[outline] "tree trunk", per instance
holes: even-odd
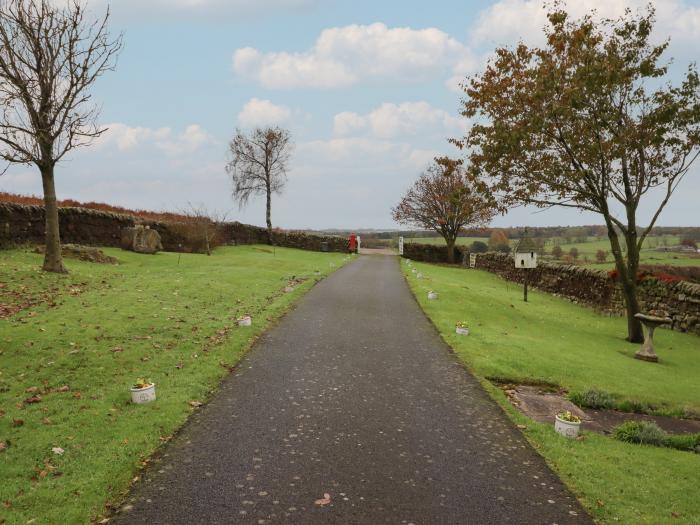
[[[643,330],[641,322],[634,317],[640,310],[637,291],[637,278],[639,266],[639,251],[637,245],[637,237],[636,226],[631,220],[631,226],[625,237],[627,248],[627,282],[623,282],[623,292],[625,296],[628,324],[628,341],[635,343],[642,343],[644,340]]]
[[[447,247],[447,261],[450,265],[455,263],[455,239],[446,239]]]
[[[61,250],[58,209],[56,198],[54,179],[54,170],[53,166],[40,167],[42,178],[45,209],[45,257],[43,267],[44,271],[59,273],[68,273],[64,265]]]
[[[267,191],[266,214],[266,218],[268,237],[268,244],[273,245],[273,237],[271,217],[271,189],[268,184]]]
[[[605,216],[611,248],[615,261],[617,271],[619,275],[621,289],[623,293],[625,304],[628,328],[628,333],[627,340],[634,343],[640,343],[644,341],[642,326],[640,321],[634,317],[640,311],[639,306],[636,283],[638,266],[638,255],[636,248],[631,251],[629,245],[630,239],[626,238],[628,260],[625,261],[617,232],[614,227],[613,223]],[[636,239],[636,231],[634,236]]]

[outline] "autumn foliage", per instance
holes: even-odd
[[[477,226],[486,224],[493,216],[494,210],[489,201],[477,191],[468,177],[461,161],[456,161],[445,158],[439,158],[432,163],[412,186],[392,212],[395,222],[434,230],[444,238],[448,248],[448,262],[454,262],[454,247],[457,236],[465,225]]]

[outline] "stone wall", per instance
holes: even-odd
[[[404,243],[404,257],[417,261],[436,263],[447,263],[447,246],[434,245],[418,243]],[[461,246],[455,246],[455,261],[461,261],[465,253],[467,253],[467,247]]]
[[[187,240],[178,230],[167,223],[141,219],[137,217],[81,208],[59,208],[59,217],[62,242],[76,244],[96,246],[119,247],[121,239],[121,229],[139,224],[146,225],[160,233],[163,246],[166,251],[190,251]],[[43,207],[0,203],[0,248],[26,244],[40,244],[44,242],[45,216]],[[339,237],[313,235],[300,232],[289,232],[275,231],[273,240],[277,246],[316,251],[346,252],[348,247],[347,239]],[[265,228],[233,222],[221,225],[222,244],[267,244],[267,232]]]
[[[624,301],[618,285],[609,275],[607,271],[543,262],[539,262],[536,269],[528,270],[528,281],[531,286],[544,291],[592,306],[598,310],[613,315],[624,315]],[[658,310],[665,311],[673,320],[673,326],[675,330],[700,334],[700,284],[685,282],[670,283],[651,277],[643,279],[639,284],[638,291],[642,311]],[[524,278],[524,271],[516,268],[512,255],[495,253],[477,254],[476,268],[491,272],[511,281],[522,283]],[[446,247],[415,244],[405,244],[404,249],[404,257],[419,261],[432,262],[444,262],[446,258]]]

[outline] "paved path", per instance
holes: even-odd
[[[459,364],[420,310],[402,277],[396,257],[366,255],[317,285],[279,325],[262,338],[226,382],[214,400],[197,412],[133,494],[126,511],[113,521],[119,524],[137,525],[290,523],[295,524],[592,524],[583,510],[474,379]],[[328,492],[332,503],[322,507],[314,503]]]

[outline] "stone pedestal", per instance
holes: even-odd
[[[635,358],[651,362],[658,362],[658,356],[655,354],[653,346],[653,337],[655,329],[660,326],[671,323],[672,319],[645,315],[640,313],[635,315],[635,318],[639,319],[646,328],[645,340],[641,349],[635,353]]]

